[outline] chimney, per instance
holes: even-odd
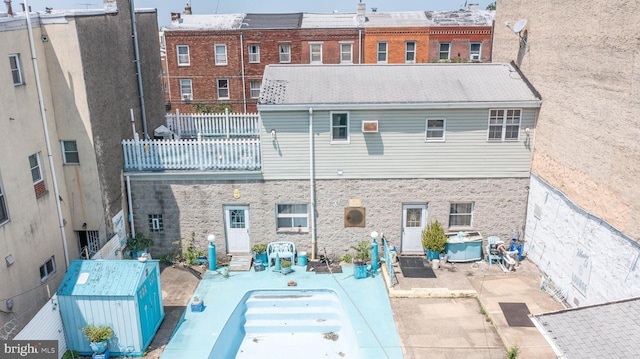
[[[361,2],[359,2],[357,6],[357,16],[359,17],[363,17],[365,16],[366,8],[366,4]]]
[[[184,14],[186,15],[190,15],[192,14],[191,7],[190,3],[186,3],[185,9],[184,10]]]
[[[371,8],[372,12],[377,12],[377,7],[373,7]]]
[[[171,15],[171,21],[174,22],[180,20],[181,16],[181,14],[180,13],[172,12]]]
[[[5,3],[7,8],[7,12],[9,16],[13,16],[13,11],[11,5],[11,0],[4,0]]]
[[[118,10],[117,4],[116,0],[104,0],[103,3],[105,12],[117,12]]]
[[[467,9],[469,11],[475,11],[479,10],[479,4],[477,3],[469,3]]]

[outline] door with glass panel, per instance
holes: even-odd
[[[403,204],[402,214],[403,222],[401,242],[401,252],[404,254],[424,254],[421,239],[421,234],[424,227],[425,227],[427,215],[427,208],[426,204]]]
[[[224,211],[225,215],[226,236],[227,244],[227,253],[250,253],[249,220],[249,206],[226,206]]]

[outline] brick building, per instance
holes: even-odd
[[[398,12],[365,12],[365,3],[358,3],[357,13],[232,14],[207,15],[192,15],[187,7],[184,14],[173,14],[171,26],[164,30],[162,42],[166,44],[165,73],[165,99],[168,111],[197,112],[205,110],[218,112],[227,107],[236,112],[255,112],[264,68],[268,64],[318,64],[403,63],[490,61],[493,12],[470,7],[467,11],[436,12],[432,11]]]

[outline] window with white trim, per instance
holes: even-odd
[[[52,255],[43,265],[41,265],[39,270],[40,274],[41,281],[43,282],[50,278],[56,271],[55,259]]]
[[[439,46],[439,55],[438,59],[441,61],[445,61],[450,59],[450,50],[451,44],[449,43],[440,43]]]
[[[47,192],[44,181],[41,164],[38,153],[29,156],[30,169],[31,173],[36,197],[39,197]]]
[[[249,63],[260,63],[260,49],[259,44],[250,44],[249,46],[248,44],[248,49]]]
[[[291,61],[291,45],[289,44],[280,44],[278,45],[279,51],[279,62],[282,63],[290,63]]]
[[[63,160],[64,164],[79,164],[79,155],[77,147],[77,142],[72,140],[61,140],[61,144],[63,155]]]
[[[405,63],[415,63],[416,61],[416,42],[414,41],[408,41],[407,43],[406,41],[405,59]]]
[[[377,63],[387,63],[387,49],[388,45],[387,42],[378,42],[377,45]]]
[[[310,63],[322,63],[322,43],[310,43]]]
[[[309,216],[307,204],[277,204],[277,230],[301,230],[308,231],[308,218]]]
[[[14,86],[24,85],[24,80],[22,71],[21,67],[20,56],[19,54],[10,54],[9,57],[10,67],[12,75],[13,81]]]
[[[250,97],[253,98],[259,98],[261,85],[261,80],[250,80]]]
[[[465,202],[461,203],[450,203],[449,227],[470,227],[472,222],[472,218],[474,206],[473,202]]]
[[[221,79],[217,79],[217,89],[218,99],[229,99],[229,84],[228,79],[224,78],[219,78]]]
[[[184,101],[188,101],[193,100],[192,85],[192,80],[190,79],[180,79],[180,85],[181,99]]]
[[[519,139],[521,116],[521,109],[491,109],[489,113],[488,136],[488,141],[516,141]]]
[[[188,66],[190,65],[190,61],[189,46],[187,45],[178,45],[176,46],[177,52],[178,66]]]
[[[2,184],[1,180],[0,183],[0,224],[2,224],[8,221],[9,217],[7,207],[5,193]]]
[[[148,217],[149,227],[149,231],[158,233],[163,232],[164,228],[163,227],[163,215],[161,214],[149,214]]]
[[[215,61],[215,65],[227,65],[227,52],[226,45],[224,44],[215,44],[214,47]]]
[[[469,59],[470,61],[479,62],[481,61],[481,51],[482,43],[480,42],[471,42],[470,45]]]
[[[353,63],[353,57],[352,53],[353,45],[352,43],[340,43],[340,54],[341,58],[340,59],[340,63]]]
[[[349,113],[343,112],[331,112],[331,143],[349,143]]]
[[[446,119],[442,118],[436,118],[432,119],[426,119],[426,131],[425,140],[428,142],[441,142],[445,140]]]

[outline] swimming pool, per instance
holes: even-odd
[[[312,290],[257,290],[248,292],[243,298],[227,321],[208,358],[254,358],[265,357],[266,352],[281,358],[360,358],[359,351],[354,331],[339,297],[335,291],[320,289]]]

